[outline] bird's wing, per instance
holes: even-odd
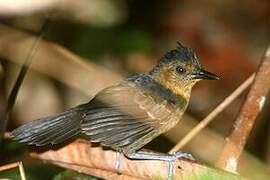
[[[83,114],[83,119],[81,127],[84,133],[90,136],[92,142],[98,142],[103,145],[112,147],[116,149],[122,149],[130,145],[138,140],[141,140],[140,146],[142,146],[150,141],[164,131],[169,128],[169,121],[171,117],[174,106],[162,98],[153,95],[148,91],[137,86],[129,82],[127,83],[123,83],[117,86],[111,87],[100,92],[91,102],[87,104],[87,109]],[[159,129],[164,126],[163,130]]]

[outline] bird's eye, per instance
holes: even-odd
[[[177,73],[182,74],[186,71],[185,69],[179,66],[176,68]]]

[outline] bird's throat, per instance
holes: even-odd
[[[185,82],[178,82],[176,85],[176,82],[172,81],[169,80],[164,78],[165,77],[160,77],[156,79],[160,85],[161,84],[164,87],[169,90],[174,94],[177,96],[179,96],[183,97],[188,101],[190,97],[192,86],[187,86]]]
[[[191,87],[190,89],[188,88],[179,86],[179,85],[177,86],[173,83],[168,82],[164,82],[162,85],[164,86],[176,95],[179,96],[184,97],[184,99],[189,100],[191,91]]]

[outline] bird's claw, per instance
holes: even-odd
[[[178,151],[175,152],[169,155],[176,157],[176,159],[181,158],[185,158],[191,160],[195,160],[193,156],[192,155],[192,154],[184,152]]]
[[[173,178],[173,164],[177,159],[181,158],[185,158],[191,160],[195,160],[191,154],[190,153],[180,152],[182,151],[178,151],[170,154],[170,158],[168,160],[169,165],[168,172],[168,180],[172,180]]]

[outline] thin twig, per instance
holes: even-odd
[[[200,161],[209,163],[210,164],[214,164],[217,160],[226,142],[225,138],[218,132],[210,128],[206,128],[189,143],[185,147],[185,151],[190,152],[194,155],[195,159],[199,159]],[[257,157],[247,151],[244,150],[240,158],[239,165],[240,169],[239,169],[238,173],[245,177],[248,177],[248,179],[254,179],[269,180],[269,167],[263,161],[259,161]],[[176,131],[171,131],[167,133],[167,137],[173,142],[178,143],[175,140],[175,136],[182,137],[190,131],[194,127],[195,127],[198,122],[197,120],[189,116],[185,115],[184,120],[175,127]],[[178,130],[181,129],[181,131]]]
[[[5,164],[5,165],[0,166],[0,172],[3,171],[8,170],[14,168],[16,168],[18,165],[17,161],[16,163]]]
[[[0,172],[3,171],[11,169],[18,167],[19,169],[21,180],[26,180],[26,177],[23,165],[24,164],[20,161],[21,162],[12,163],[1,166],[0,167]]]
[[[6,130],[6,127],[12,111],[14,105],[19,91],[30,65],[37,50],[39,42],[40,42],[48,25],[48,20],[46,20],[46,21],[43,25],[40,31],[40,35],[37,37],[32,46],[30,52],[26,58],[24,63],[19,73],[15,83],[13,86],[7,102],[6,108],[4,113],[4,117],[2,120],[0,128],[0,144],[1,144],[4,134]]]
[[[256,120],[256,118],[261,111],[263,107],[266,100],[266,97],[269,91],[270,87],[270,46],[269,46],[262,60],[258,70],[253,84],[242,107],[237,119],[234,129],[232,133],[228,139],[228,141],[224,148],[219,160],[217,163],[218,166],[224,169],[231,171],[236,171],[239,158],[245,145],[251,130]]]
[[[22,162],[18,162],[19,170],[21,178],[21,180],[26,180],[26,177],[24,169],[23,164]]]
[[[172,153],[179,150],[180,149],[184,146],[192,139],[203,129],[219,114],[229,105],[243,92],[250,86],[254,79],[255,75],[256,74],[253,74],[244,82],[232,93],[222,102],[206,117],[197,125],[180,141],[168,152],[171,153]]]

